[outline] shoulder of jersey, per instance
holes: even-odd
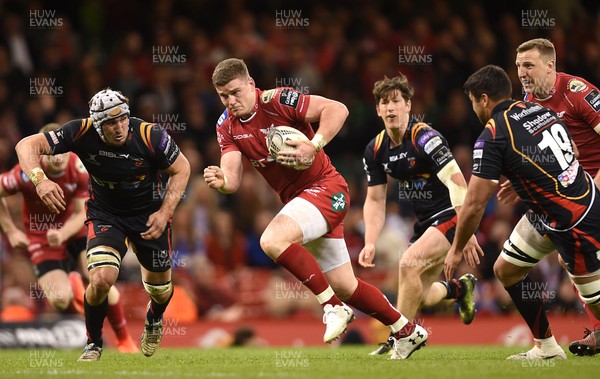
[[[217,121],[217,127],[219,127],[219,128],[225,124],[225,123],[229,118],[228,109],[225,109]]]
[[[69,152],[70,156],[70,160],[69,164],[73,167],[76,172],[80,174],[85,174],[87,175],[88,173],[85,167],[82,162],[79,158],[75,153]]]
[[[579,77],[566,74],[563,73],[561,76],[564,82],[563,84],[564,86],[563,88],[567,94],[567,95],[585,92],[589,89],[588,83],[584,79]]]
[[[130,118],[131,127],[134,133],[138,133],[142,141],[147,148],[154,154],[154,147],[152,143],[152,133],[162,132],[163,129],[157,124],[148,122],[138,118]]]
[[[90,118],[87,118],[83,119],[78,119],[70,121],[64,125],[71,125],[69,124],[78,125],[79,123],[79,129],[73,139],[75,141],[79,139],[91,130],[94,131],[92,119]],[[51,131],[50,134],[52,136]]]
[[[374,159],[375,158],[380,150],[383,145],[387,135],[385,130],[383,130],[379,133],[378,133],[376,137],[371,140],[367,146],[367,149],[371,149],[373,154]]]
[[[410,132],[410,136],[412,144],[416,147],[418,146],[422,147],[431,139],[435,137],[439,137],[441,135],[437,131],[432,128],[427,124],[423,122],[416,122],[412,127],[409,132]]]

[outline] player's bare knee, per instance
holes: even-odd
[[[403,257],[399,263],[399,271],[400,277],[409,279],[407,278],[419,278],[423,272],[427,269],[425,261],[418,259],[414,259],[410,257]]]
[[[260,245],[262,249],[270,258],[275,259],[282,253],[284,249],[283,249],[281,241],[278,240],[276,236],[271,233],[266,232],[261,235],[260,241]]]
[[[73,298],[72,294],[64,294],[66,295],[52,298],[48,298],[49,303],[50,303],[53,308],[59,311],[63,311],[67,310]]]

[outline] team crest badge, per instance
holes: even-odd
[[[345,195],[343,192],[339,192],[341,193],[334,194],[332,197],[332,210],[335,211],[343,211],[346,209],[347,203]]]
[[[269,89],[271,90],[264,91],[261,96],[261,102],[265,104],[271,101],[275,95],[277,90],[275,89]]]
[[[568,87],[570,91],[575,93],[583,91],[587,89],[587,85],[581,81],[577,79],[571,79],[568,83]]]

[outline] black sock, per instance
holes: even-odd
[[[549,326],[549,322],[546,315],[540,291],[535,286],[532,280],[527,275],[523,280],[509,287],[505,287],[517,309],[530,328],[534,338],[539,339],[549,338],[552,334]]]
[[[88,303],[85,294],[84,296],[84,302],[85,322],[87,334],[87,344],[93,343],[100,347],[103,347],[102,330],[103,324],[108,311],[108,301],[107,297],[100,305],[93,306]]]
[[[165,302],[160,304],[151,297],[150,302],[150,306],[148,309],[146,318],[147,318],[148,323],[152,324],[161,320],[166,309],[169,303],[173,296],[174,288],[173,288],[168,298]]]
[[[462,296],[464,296],[464,287],[455,279],[451,280],[453,281],[448,282],[444,281],[439,281],[446,287],[447,293],[445,299],[458,299]]]

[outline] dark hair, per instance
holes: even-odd
[[[399,75],[389,79],[386,75],[383,80],[378,81],[374,84],[373,93],[377,104],[382,99],[386,98],[395,91],[399,91],[401,95],[407,103],[411,99],[414,93],[414,89],[413,88],[404,74],[399,73]]]
[[[213,72],[212,77],[213,86],[218,87],[223,86],[227,84],[233,80],[240,78],[245,78],[249,77],[248,69],[244,61],[240,59],[234,58],[231,58],[224,60],[218,64]]]
[[[503,69],[494,65],[487,65],[474,73],[468,78],[464,85],[464,90],[467,95],[470,94],[478,100],[485,92],[491,100],[496,101],[507,99],[510,99],[512,94],[512,86],[509,77]]]

